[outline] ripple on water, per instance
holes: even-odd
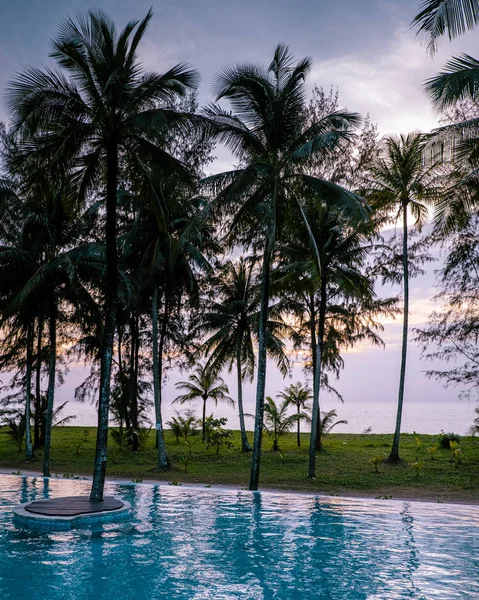
[[[14,504],[41,498],[88,493],[89,483],[0,476],[0,599],[5,600],[86,600],[94,597],[99,600],[214,599],[249,599],[392,600],[405,598],[450,600],[479,598],[478,564],[479,546],[479,517],[476,507],[406,502],[326,499],[290,494],[253,494],[242,491],[221,491],[157,486],[108,484],[108,493],[121,495],[133,505],[130,521],[59,533],[24,531],[13,526],[11,508]]]

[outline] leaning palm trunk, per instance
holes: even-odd
[[[53,295],[50,301],[49,332],[50,349],[49,370],[49,375],[47,395],[47,405],[45,419],[45,437],[43,461],[43,476],[47,477],[51,477],[50,468],[50,459],[51,439],[53,420],[53,412],[56,372],[56,303]]]
[[[239,344],[237,351],[237,384],[238,390],[237,394],[238,398],[238,406],[240,426],[242,447],[242,452],[251,452],[251,447],[248,441],[245,425],[244,411],[243,407],[242,376],[241,346]]]
[[[32,369],[33,343],[33,324],[31,321],[27,327],[26,354],[26,374],[25,397],[25,434],[26,438],[25,447],[25,457],[27,460],[34,457],[31,432],[31,387]]]
[[[116,207],[118,164],[118,146],[113,142],[107,153],[106,233],[107,280],[105,302],[105,320],[101,348],[100,381],[98,413],[98,423],[95,458],[92,487],[90,497],[91,501],[102,501],[106,472],[109,412],[111,368],[112,364],[115,320],[117,282],[116,218]]]
[[[259,483],[260,465],[262,445],[262,436],[264,425],[264,410],[267,356],[266,339],[268,314],[270,283],[270,273],[272,250],[272,245],[269,238],[266,243],[265,252],[263,262],[261,289],[261,302],[258,333],[258,364],[255,419],[254,441],[252,455],[252,460],[249,484],[249,490],[257,490]]]
[[[153,383],[156,426],[156,433],[158,452],[157,465],[158,469],[164,469],[168,467],[168,460],[165,444],[161,410],[161,374],[162,356],[163,352],[160,353],[158,347],[158,289],[155,285],[152,295],[152,350],[153,372]],[[162,333],[161,348],[163,348],[163,331],[165,323],[166,314],[162,324]]]
[[[409,292],[408,269],[408,251],[407,220],[407,203],[403,202],[403,267],[404,289],[403,327],[402,351],[400,377],[398,399],[398,404],[395,430],[392,448],[387,462],[398,462],[400,459],[399,452],[399,448],[404,392],[407,352],[408,322]]]
[[[322,367],[322,360],[326,312],[326,292],[327,290],[325,278],[321,278],[320,302],[319,313],[318,334],[317,341],[314,334],[311,338],[315,348],[314,355],[313,394],[312,413],[309,456],[309,465],[308,476],[313,479],[316,475],[316,456],[318,436],[320,432],[318,425],[318,421],[320,417],[320,386]]]

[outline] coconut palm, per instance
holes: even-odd
[[[420,11],[413,20],[412,25],[419,26],[418,33],[424,33],[428,41],[428,49],[433,53],[436,51],[438,38],[447,33],[450,41],[455,38],[474,28],[479,22],[479,0],[423,0],[420,6]]]
[[[186,302],[192,307],[199,302],[199,280],[200,274],[212,272],[207,256],[217,247],[212,238],[211,224],[203,217],[206,206],[203,199],[189,197],[188,190],[174,181],[163,183],[152,173],[144,182],[139,191],[137,201],[141,208],[124,242],[133,258],[132,267],[139,277],[142,294],[151,299],[152,345],[152,370],[158,452],[157,468],[164,469],[169,465],[164,438],[162,416],[162,383],[168,343],[174,343],[175,331],[174,315],[180,313]]]
[[[30,211],[23,222],[23,233],[26,247],[15,252],[1,249],[3,267],[12,270],[13,266],[25,261],[27,253],[34,258],[29,275],[9,298],[3,309],[4,316],[19,314],[29,311],[33,315],[42,315],[48,322],[49,349],[48,384],[45,417],[45,436],[43,458],[43,476],[50,476],[50,461],[51,433],[53,425],[55,388],[57,377],[57,350],[58,325],[63,320],[62,306],[66,301],[80,321],[88,316],[88,306],[96,305],[84,283],[103,275],[104,256],[98,244],[77,244],[83,228],[81,218],[75,215],[75,195],[68,182],[55,182],[39,177],[35,187],[30,189],[31,196],[29,200]],[[26,334],[30,349],[26,351],[31,362],[33,351],[33,329]]]
[[[191,374],[188,381],[176,382],[176,389],[185,391],[185,393],[177,397],[173,402],[182,404],[193,401],[202,400],[202,440],[205,441],[206,427],[206,407],[208,400],[214,400],[216,407],[219,401],[226,402],[233,407],[236,405],[230,397],[228,388],[222,378],[216,375],[204,365],[198,364],[195,368],[193,374]]]
[[[243,405],[243,382],[245,378],[253,380],[256,361],[254,349],[254,342],[256,338],[260,298],[259,287],[254,269],[257,261],[241,257],[238,261],[228,261],[220,268],[219,281],[214,283],[213,290],[216,299],[207,303],[206,312],[201,314],[198,332],[210,334],[203,344],[203,349],[208,358],[206,365],[218,374],[225,366],[230,373],[235,366],[237,374],[237,397],[242,445],[242,452],[251,451],[246,432]],[[287,373],[289,366],[284,344],[280,336],[284,333],[286,326],[281,319],[270,314],[268,321],[267,343],[269,356],[275,361],[284,377]]]
[[[297,444],[299,448],[301,446],[300,429],[300,425],[301,421],[300,414],[309,412],[311,408],[309,403],[313,396],[309,386],[301,384],[301,382],[297,382],[296,384],[292,384],[279,393],[278,396],[291,405],[296,407],[298,417],[297,424]]]
[[[331,432],[333,428],[339,425],[344,424],[348,424],[348,420],[340,420],[334,421],[337,416],[337,411],[334,409],[327,412],[321,412],[321,416],[318,429],[320,444],[319,449],[322,449],[323,445],[323,440],[324,436]]]
[[[291,218],[303,219],[302,200],[298,189],[306,190],[322,198],[325,202],[339,206],[350,216],[363,216],[364,208],[356,196],[337,185],[305,173],[304,166],[315,153],[329,153],[339,142],[350,137],[349,129],[360,121],[357,115],[339,111],[326,116],[309,126],[305,126],[305,79],[311,68],[311,62],[308,58],[295,62],[287,47],[279,45],[267,70],[248,64],[225,69],[216,79],[216,100],[226,99],[230,101],[233,111],[229,112],[216,105],[209,106],[205,111],[219,140],[225,143],[240,162],[240,168],[206,178],[205,184],[216,196],[215,202],[220,215],[232,217],[229,222],[229,231],[235,243],[242,243],[260,250],[263,256],[261,280],[261,299],[258,329],[258,365],[254,441],[249,489],[258,489],[262,440],[267,352],[267,328],[270,293],[270,271],[275,258],[277,240],[281,239],[285,223]]]
[[[91,500],[102,501],[106,466],[110,385],[117,291],[117,224],[116,213],[118,182],[123,164],[154,159],[158,165],[186,176],[180,164],[161,148],[161,132],[177,118],[174,113],[160,107],[196,83],[196,73],[180,63],[163,75],[143,72],[137,58],[138,47],[151,19],[151,10],[142,21],[131,22],[119,33],[114,24],[101,10],[78,15],[76,22],[69,18],[62,24],[58,37],[54,40],[51,55],[63,72],[30,68],[20,73],[9,86],[8,101],[14,129],[22,139],[24,147],[23,157],[36,150],[46,168],[59,161],[67,169],[74,169],[81,197],[91,190],[97,190],[100,182],[105,181],[106,213],[105,231],[107,272],[104,293],[104,318],[101,352],[97,440]]]
[[[426,168],[423,163],[423,149],[424,139],[422,135],[414,133],[397,137],[386,137],[385,142],[385,155],[372,170],[374,180],[373,189],[369,197],[370,201],[376,208],[391,213],[393,222],[402,216],[403,234],[402,261],[403,265],[403,324],[402,347],[397,414],[393,443],[388,460],[393,463],[400,460],[399,447],[406,369],[409,312],[408,211],[412,214],[418,227],[424,223],[428,215],[427,203],[433,203],[439,196],[441,190],[434,178],[434,167]]]
[[[293,427],[299,420],[305,416],[302,413],[286,414],[291,404],[288,399],[283,400],[281,404],[277,404],[271,397],[267,396],[264,411],[265,423],[264,428],[273,439],[273,451],[279,451],[280,449],[278,443],[280,437],[286,433],[290,432]]]
[[[282,294],[284,311],[295,316],[295,346],[300,347],[307,343],[310,349],[313,380],[312,416],[309,456],[309,477],[315,477],[316,452],[319,448],[320,390],[325,389],[337,395],[335,390],[328,383],[327,370],[338,376],[342,368],[341,349],[351,347],[356,343],[366,339],[377,346],[383,344],[377,333],[382,327],[378,320],[378,316],[390,314],[395,302],[391,299],[378,299],[375,295],[373,282],[365,273],[366,259],[372,247],[368,240],[375,228],[375,218],[352,227],[339,212],[314,197],[306,198],[304,211],[308,221],[309,233],[301,222],[291,224],[280,248],[279,263],[274,280],[275,289]],[[315,242],[312,248],[311,239]]]

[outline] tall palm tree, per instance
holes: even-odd
[[[436,51],[438,38],[447,33],[450,41],[455,38],[474,28],[479,22],[479,0],[423,0],[420,6],[420,11],[416,16],[412,22],[412,26],[419,26],[418,33],[423,33],[427,36],[428,42],[428,49],[432,54]]]
[[[219,401],[224,401],[234,407],[235,403],[230,397],[228,388],[222,378],[216,375],[204,365],[198,364],[190,376],[188,381],[179,382],[175,383],[178,390],[184,390],[186,393],[179,396],[172,402],[183,404],[187,402],[198,400],[202,400],[202,440],[205,441],[206,425],[206,406],[209,399],[214,400],[216,407]]]
[[[13,182],[7,179],[0,179],[0,205],[2,209],[2,222],[0,226],[0,269],[2,273],[2,285],[0,291],[2,302],[7,302],[13,292],[24,284],[35,268],[35,255],[24,247],[24,237],[21,230],[26,209],[25,204],[16,192],[16,188]],[[10,325],[22,334],[25,339],[25,373],[25,459],[28,460],[34,457],[34,451],[31,432],[31,391],[33,360],[33,341],[35,318],[36,314],[33,306],[29,308],[20,320],[9,318],[8,308],[5,315],[5,306],[1,306],[0,311],[0,321],[3,327],[10,321]],[[2,362],[11,359],[15,354],[15,349],[8,358],[3,352]],[[4,332],[4,342],[12,348]]]
[[[191,308],[198,303],[200,286],[198,280],[201,273],[212,272],[208,257],[217,246],[213,239],[211,224],[203,217],[208,205],[201,199],[190,196],[190,190],[176,181],[162,182],[153,172],[142,182],[137,199],[140,208],[137,216],[125,240],[125,246],[130,247],[136,262],[131,263],[141,279],[142,294],[151,298],[153,394],[154,398],[158,455],[157,467],[164,470],[169,465],[164,438],[162,415],[162,387],[165,359],[168,343],[174,343],[174,325],[172,316],[185,308],[185,300]]]
[[[385,155],[372,170],[374,180],[373,189],[369,197],[371,204],[379,210],[388,211],[393,222],[402,216],[403,234],[402,261],[403,265],[403,328],[401,362],[396,423],[393,442],[388,461],[397,463],[400,459],[399,448],[406,368],[409,311],[408,211],[414,217],[416,226],[424,223],[428,215],[427,204],[433,202],[438,198],[440,189],[433,177],[434,167],[426,168],[423,163],[423,150],[424,138],[421,134],[412,133],[398,137],[386,137],[385,142]]]
[[[320,449],[320,389],[338,393],[328,385],[327,370],[338,376],[342,368],[341,349],[351,347],[358,341],[366,339],[377,346],[383,344],[376,332],[382,329],[377,317],[391,313],[394,303],[391,299],[381,300],[375,297],[373,281],[365,274],[366,260],[372,247],[369,238],[375,230],[376,218],[352,226],[339,211],[314,197],[309,197],[305,202],[304,213],[307,218],[308,229],[300,222],[292,223],[280,248],[280,259],[274,282],[276,289],[282,293],[284,310],[295,316],[295,346],[300,347],[307,341],[310,350],[313,379],[312,416],[309,457],[309,477],[315,477],[316,451]]]
[[[235,242],[261,249],[263,257],[261,280],[261,299],[258,329],[258,364],[254,440],[249,489],[258,489],[262,440],[267,356],[267,328],[270,293],[270,274],[275,255],[277,241],[281,238],[284,226],[290,217],[303,218],[302,198],[296,191],[300,188],[322,197],[325,202],[341,206],[348,215],[358,217],[364,213],[363,206],[357,197],[343,188],[320,178],[307,175],[303,168],[315,153],[329,153],[336,144],[350,136],[349,129],[358,123],[358,116],[347,112],[335,112],[306,127],[304,114],[306,87],[305,79],[312,66],[309,57],[296,63],[286,46],[279,45],[267,70],[248,64],[225,69],[216,79],[216,100],[228,99],[234,112],[225,111],[218,105],[209,106],[205,111],[219,139],[229,147],[240,162],[240,168],[206,178],[205,183],[216,195],[216,204],[221,215],[233,215],[229,230]]]
[[[203,344],[203,349],[208,358],[206,366],[216,373],[220,372],[224,367],[228,367],[229,373],[235,366],[237,374],[237,399],[243,452],[251,451],[246,432],[243,405],[243,379],[253,380],[256,361],[253,343],[256,339],[260,298],[259,287],[255,271],[256,260],[241,258],[237,261],[228,261],[220,268],[219,281],[214,283],[213,292],[216,299],[207,303],[206,311],[200,317],[199,332],[210,334]],[[270,312],[268,323],[268,353],[275,361],[284,377],[287,373],[289,366],[284,344],[280,337],[287,326]]]
[[[117,223],[116,214],[118,183],[122,165],[128,162],[154,159],[158,165],[188,177],[179,163],[161,148],[161,132],[179,118],[172,112],[160,107],[196,83],[197,74],[181,63],[162,75],[143,72],[137,58],[137,50],[152,17],[151,9],[143,20],[130,22],[121,32],[117,32],[114,23],[100,10],[78,15],[76,22],[69,18],[62,25],[58,36],[53,42],[52,57],[63,71],[42,70],[30,68],[19,74],[9,86],[8,101],[14,128],[24,141],[25,155],[32,153],[32,146],[42,159],[46,170],[58,161],[67,169],[74,169],[81,197],[91,190],[97,190],[100,182],[105,182],[106,212],[105,232],[107,273],[104,294],[104,321],[102,334],[97,439],[91,500],[102,501],[106,467],[110,382],[115,324],[115,306],[117,294]]]
[[[278,396],[291,405],[295,406],[298,415],[297,428],[297,444],[299,448],[301,446],[300,429],[300,420],[299,416],[301,413],[305,413],[311,410],[309,402],[313,397],[309,386],[301,384],[301,382],[297,382],[296,384],[292,384],[279,393]]]

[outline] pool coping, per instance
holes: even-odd
[[[210,484],[203,482],[179,482],[175,484],[168,480],[146,478],[138,482],[120,477],[110,476],[106,478],[106,483],[136,485],[152,485],[178,487],[185,489],[228,491],[232,492],[247,491],[251,493],[280,494],[315,497],[320,497],[324,499],[371,500],[394,502],[410,502],[458,506],[479,506],[479,486],[477,498],[453,499],[446,497],[403,495],[393,495],[398,490],[375,490],[369,495],[362,491],[356,494],[353,490],[344,491],[344,493],[336,493],[308,490],[298,490],[290,488],[261,487],[256,491],[252,491],[230,484]],[[20,477],[30,477],[60,481],[70,481],[91,482],[93,477],[86,475],[79,475],[75,477],[61,477],[57,475],[46,479],[39,471],[23,470],[19,472],[12,472],[11,468],[0,467],[0,475],[6,475]]]

